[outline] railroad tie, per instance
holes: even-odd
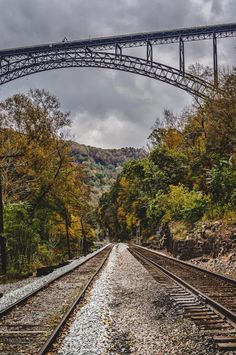
[[[217,344],[220,350],[225,351],[232,351],[236,350],[236,337],[225,337],[215,336],[217,337],[213,337],[213,338]]]
[[[46,334],[47,332],[48,331],[32,330],[33,331],[27,330],[21,330],[23,331],[17,330],[19,331],[0,331],[0,338],[3,337],[12,337],[16,336],[18,337],[22,337],[41,334]]]

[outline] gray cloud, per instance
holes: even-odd
[[[76,68],[42,73],[20,79],[0,87],[0,95],[2,99],[17,92],[26,92],[31,88],[44,88],[57,95],[61,102],[63,109],[71,111],[73,122],[71,133],[74,138],[80,142],[104,147],[141,146],[145,144],[148,135],[156,117],[162,115],[163,108],[167,107],[178,112],[191,102],[191,98],[187,93],[163,83],[131,74],[109,70]],[[228,22],[234,22],[234,15],[236,11],[236,4],[234,0],[151,0],[147,1],[137,0],[66,0],[1,0],[0,27],[0,48],[6,48],[18,46],[61,41],[65,36],[70,40],[89,37],[94,37],[192,26]],[[186,43],[187,64],[192,64],[197,61],[208,65],[212,64],[211,42]],[[178,47],[173,45],[155,47],[155,57],[157,61],[174,66],[178,66]],[[219,63],[233,65],[235,54],[235,40],[219,40]],[[144,48],[129,53],[140,53],[145,56]]]

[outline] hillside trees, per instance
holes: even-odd
[[[169,110],[164,111],[163,120],[158,118],[149,137],[150,145],[150,152],[148,158],[126,164],[112,189],[105,197],[106,201],[112,201],[113,207],[108,211],[110,205],[104,205],[101,198],[100,222],[103,227],[105,221],[108,226],[110,221],[117,221],[117,223],[111,223],[110,228],[115,227],[119,234],[124,230],[127,240],[135,236],[135,227],[140,222],[142,235],[144,239],[154,234],[161,222],[169,223],[175,221],[190,227],[203,218],[223,218],[225,213],[235,213],[236,177],[236,74],[228,73],[221,76],[222,93],[214,97],[210,97],[204,101],[198,100],[180,116],[176,116]],[[204,75],[210,75],[210,71],[195,67]],[[110,231],[114,236],[116,231]]]
[[[70,124],[69,114],[60,111],[60,104],[56,98],[44,90],[31,90],[28,95],[17,94],[0,103],[0,162],[2,177],[3,200],[5,212],[5,235],[7,239],[7,246],[9,253],[9,265],[13,268],[23,270],[41,263],[49,263],[77,253],[79,249],[79,239],[81,235],[81,217],[86,209],[83,201],[89,201],[89,190],[85,182],[84,176],[80,166],[75,164],[70,154],[69,145],[64,139],[65,130]],[[72,249],[70,243],[73,238],[73,244]]]

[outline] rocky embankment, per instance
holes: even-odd
[[[228,254],[221,257],[215,258],[208,257],[206,256],[189,260],[191,262],[198,266],[202,267],[208,270],[236,279],[236,256],[234,252]]]
[[[236,278],[236,223],[226,224],[221,221],[215,221],[211,223],[205,223],[192,229],[187,232],[185,239],[177,239],[171,232],[167,224],[161,225],[157,233],[156,238],[145,246],[155,249],[163,250],[169,254],[181,259],[190,261],[197,265],[198,265],[212,271],[226,275],[230,277]]]

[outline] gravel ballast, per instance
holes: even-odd
[[[10,280],[12,281],[6,280],[6,282],[3,278],[4,281],[0,280],[4,283],[0,283],[0,293],[2,294],[6,294],[20,288],[29,284],[35,281],[36,279],[36,277],[34,276],[29,276],[31,277],[24,278],[20,280]]]
[[[223,256],[225,257],[213,258],[201,257],[190,260],[190,262],[196,265],[213,272],[221,274],[225,276],[230,277],[236,279],[236,255],[232,261],[229,257]]]
[[[217,354],[212,345],[210,340],[205,340],[200,336],[197,327],[190,321],[182,318],[173,308],[166,291],[152,277],[149,273],[129,252],[124,244],[119,244],[113,248],[105,268],[104,268],[87,298],[87,302],[79,311],[66,336],[58,353],[62,355],[78,355],[117,354],[154,355],[180,355],[197,354],[202,355]]]

